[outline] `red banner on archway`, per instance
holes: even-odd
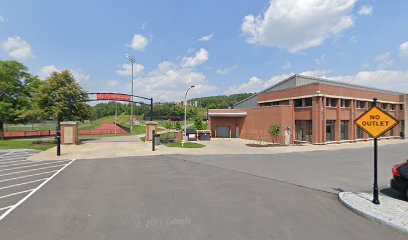
[[[96,99],[97,100],[102,100],[125,101],[131,101],[131,96],[129,95],[115,94],[107,93],[103,93],[101,94],[97,94]]]

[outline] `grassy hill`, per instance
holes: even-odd
[[[114,115],[112,116],[106,116],[95,120],[94,122],[97,123],[114,123],[115,121],[115,117]],[[124,124],[129,123],[130,119],[131,118],[127,115],[118,115],[117,118],[117,123],[122,124]]]

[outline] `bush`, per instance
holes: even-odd
[[[197,130],[201,130],[205,129],[202,127],[204,127],[202,123],[202,119],[200,118],[196,118],[194,121],[194,128]]]
[[[175,124],[175,128],[178,132],[179,131],[183,129],[182,125],[180,121],[176,121]]]
[[[272,124],[272,125],[269,130],[269,134],[271,135],[272,139],[272,143],[274,144],[276,140],[280,135],[281,131],[281,126],[278,124]]]
[[[161,134],[160,135],[160,142],[165,144],[168,143],[173,143],[175,141],[175,137],[174,133],[170,132],[169,133]]]

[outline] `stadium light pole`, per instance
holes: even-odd
[[[184,111],[185,109],[184,114],[184,136],[187,137],[186,126],[186,115],[187,103],[186,98],[187,100],[187,95],[189,90],[195,87],[193,84],[192,86],[191,86],[186,90],[184,102],[184,109],[185,107]]]
[[[134,79],[133,74],[133,66],[136,61],[136,58],[132,55],[126,54],[126,56],[131,63],[131,72],[132,70],[131,76],[132,80],[131,78],[131,114],[130,125],[131,131],[133,128],[133,87],[134,89],[133,84]]]

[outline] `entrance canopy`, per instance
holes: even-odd
[[[244,117],[248,114],[245,112],[210,112],[207,114],[211,117]]]

